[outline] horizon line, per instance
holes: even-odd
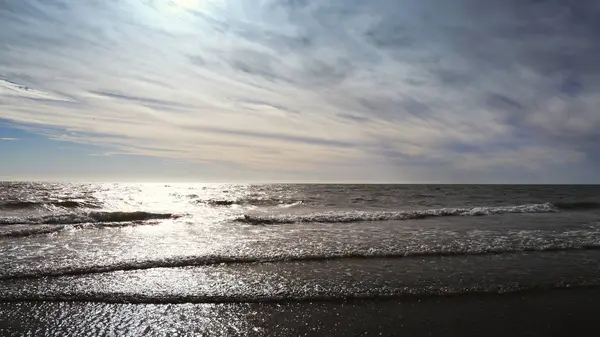
[[[235,185],[482,185],[499,186],[503,185],[524,186],[600,186],[600,183],[566,183],[562,182],[550,183],[534,183],[512,182],[485,182],[481,183],[475,182],[384,182],[362,181],[332,181],[328,182],[324,181],[317,182],[313,181],[158,181],[114,180],[76,180],[54,179],[12,179],[0,178],[0,183],[17,183],[21,182],[32,183],[63,183],[86,184],[99,184],[103,183],[108,184],[193,184],[216,185],[226,184]]]

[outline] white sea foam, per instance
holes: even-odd
[[[295,214],[261,215],[245,215],[237,219],[237,221],[255,224],[275,224],[298,223],[341,223],[375,221],[405,220],[447,216],[477,216],[512,213],[541,213],[556,212],[557,208],[548,202],[543,204],[532,204],[512,206],[488,207],[460,208],[447,208],[407,211],[387,212],[371,212],[361,211],[335,212],[304,214],[299,215]]]

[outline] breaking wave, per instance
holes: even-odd
[[[41,227],[24,228],[13,230],[4,231],[0,232],[0,238],[15,238],[32,236],[37,235],[50,234],[62,231],[66,229],[65,226],[39,226]]]
[[[0,238],[20,238],[39,235],[52,234],[60,232],[72,230],[91,229],[133,227],[143,225],[154,225],[159,222],[135,222],[115,222],[93,223],[72,224],[62,225],[35,225],[29,228],[23,228],[4,230],[0,231]]]
[[[110,222],[115,223],[122,222],[145,221],[150,220],[173,219],[181,216],[169,213],[154,213],[137,211],[135,212],[97,212],[75,213],[57,214],[40,216],[20,217],[0,217],[0,225],[23,224],[71,224],[94,223],[106,223]]]
[[[0,281],[20,279],[32,279],[48,277],[74,276],[122,271],[144,270],[158,268],[176,268],[231,264],[281,263],[286,262],[313,262],[352,259],[389,259],[419,257],[440,257],[461,256],[494,255],[534,252],[553,252],[591,250],[600,250],[600,244],[588,244],[574,245],[559,244],[508,248],[475,248],[477,247],[449,250],[422,250],[387,252],[375,251],[353,252],[342,252],[326,254],[304,255],[245,256],[223,256],[217,255],[177,257],[154,260],[143,260],[125,261],[109,264],[104,264],[81,266],[73,266],[50,269],[43,269],[18,271],[0,274]]]
[[[489,207],[461,208],[446,208],[410,211],[386,212],[371,212],[357,211],[294,215],[246,215],[236,218],[236,221],[257,225],[274,224],[303,223],[343,223],[373,221],[405,220],[449,216],[479,216],[512,213],[542,213],[555,212],[559,209],[553,205],[549,203],[543,204],[533,204],[513,206]]]

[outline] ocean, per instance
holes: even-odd
[[[450,185],[204,184],[176,184],[4,182],[0,184],[0,335],[118,335],[212,335],[216,336],[243,335],[462,335],[479,331],[489,336],[532,331],[540,335],[555,335],[593,326],[599,307],[590,299],[597,298],[600,284],[600,186]]]

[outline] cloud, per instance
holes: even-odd
[[[39,128],[39,132],[60,140],[106,146],[110,151],[188,160],[201,163],[225,161],[277,176],[277,172],[303,172],[307,178],[336,173],[365,181],[375,176],[391,180],[442,180],[468,172],[484,172],[478,176],[497,179],[499,166],[510,180],[522,172],[560,170],[567,166],[595,167],[600,126],[599,100],[600,66],[594,57],[600,52],[598,15],[600,7],[596,2],[556,0],[529,1],[357,0],[307,1],[263,0],[250,4],[229,0],[200,1],[197,8],[180,7],[161,0],[111,3],[67,0],[0,3],[0,117]]]
[[[18,140],[17,138],[3,137],[1,139],[0,137],[0,141],[14,141]]]
[[[67,102],[71,101],[68,98],[59,96],[54,94],[33,89],[24,85],[20,85],[16,83],[6,80],[0,78],[0,97],[8,98],[15,97],[13,98],[30,99],[40,101],[62,101]]]

